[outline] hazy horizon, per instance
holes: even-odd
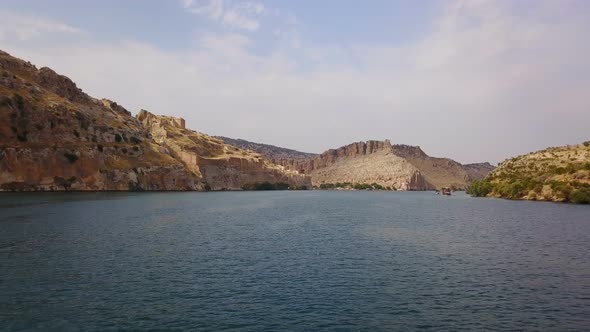
[[[0,49],[39,66],[47,66],[72,79],[91,97],[113,99],[135,114],[142,108],[156,114],[184,117],[188,128],[202,132],[314,153],[360,141],[389,139],[394,144],[418,145],[431,156],[452,158],[462,163],[498,162],[511,157],[552,146],[576,144],[589,139],[590,109],[590,44],[586,41],[590,26],[590,3],[583,1],[394,1],[375,1],[361,4],[351,1],[246,1],[212,0],[98,2],[22,0],[5,0],[0,8]]]

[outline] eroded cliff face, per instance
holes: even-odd
[[[431,184],[436,188],[451,187],[458,189],[466,189],[473,180],[483,178],[495,168],[488,163],[473,164],[463,165],[449,158],[445,158],[429,157],[419,146],[399,145],[392,145],[393,153],[403,158],[419,169],[427,182]]]
[[[488,163],[473,164],[463,165],[451,159],[430,157],[419,146],[401,145],[392,145],[389,141],[371,141],[354,143],[337,149],[329,150],[324,153],[304,159],[298,158],[275,160],[288,168],[311,176],[314,186],[318,186],[324,183],[376,183],[386,187],[393,187],[404,190],[424,190],[439,189],[443,187],[466,188],[473,180],[485,177],[494,167]]]
[[[247,185],[265,182],[276,183],[286,183],[291,185],[312,187],[310,177],[271,162],[259,154],[248,150],[243,150],[225,143],[220,139],[194,131],[186,129],[182,119],[165,116],[158,116],[142,109],[136,118],[150,131],[155,141],[168,149],[173,156],[181,161],[193,172],[200,175],[212,190],[238,190]]]
[[[459,189],[464,189],[471,180],[469,175],[462,164],[447,158],[438,158],[428,156],[419,146],[397,145],[393,145],[393,153],[403,158],[419,169],[426,180],[436,188],[449,187],[453,187]]]
[[[385,187],[394,187],[401,190],[422,190],[435,189],[424,178],[419,170],[404,159],[392,153],[392,144],[387,140],[384,141],[371,141],[354,143],[340,148],[327,151],[318,156],[305,160],[285,160],[279,161],[286,167],[311,176],[313,185],[318,186],[325,183],[332,184],[336,183],[369,184],[375,183]]]
[[[220,140],[185,128],[185,121],[180,118],[157,116],[143,110],[136,118],[121,106],[109,100],[97,100],[87,95],[72,81],[48,68],[38,69],[31,64],[0,51],[0,191],[122,190],[203,190],[209,187],[213,190],[239,190],[245,185],[265,182],[276,183],[281,182],[299,186],[311,186],[310,177],[274,164],[260,155],[225,144]]]
[[[0,191],[48,190],[203,190],[209,187],[213,190],[239,190],[244,186],[263,182],[282,183],[299,186],[318,186],[324,183],[373,183],[405,190],[422,190],[451,185],[461,188],[472,179],[486,175],[491,164],[464,166],[449,159],[428,157],[419,147],[393,145],[388,141],[372,141],[355,143],[317,155],[239,140],[235,143],[260,151],[255,152],[233,146],[213,137],[187,129],[183,119],[154,115],[144,110],[136,117],[121,106],[107,99],[97,100],[87,95],[72,81],[48,68],[38,69],[33,65],[0,51]]]
[[[116,103],[106,100],[97,100],[84,93],[69,78],[57,74],[49,68],[38,69],[33,65],[2,52],[0,56],[0,190],[6,191],[119,190],[197,190],[202,188],[199,176],[186,170],[183,164],[166,153],[162,153],[162,148],[151,139],[150,135],[130,113]]]

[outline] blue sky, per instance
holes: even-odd
[[[142,108],[155,113],[185,117],[190,128],[210,134],[235,137],[313,152],[320,152],[356,141],[372,139],[390,139],[395,143],[419,145],[429,154],[450,157],[462,162],[497,161],[544,147],[577,143],[590,139],[590,43],[586,42],[590,31],[590,2],[571,0],[539,0],[351,1],[286,1],[197,0],[143,1],[4,0],[0,6],[0,49],[41,66],[48,66],[73,79],[82,89],[94,97],[114,99],[135,113]]]

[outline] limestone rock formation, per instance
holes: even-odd
[[[276,183],[286,183],[291,185],[311,187],[311,181],[310,177],[300,173],[272,163],[260,154],[225,144],[221,139],[186,129],[182,119],[164,116],[157,116],[147,111],[143,110],[136,116],[151,133],[156,142],[167,148],[170,153],[185,164],[188,169],[202,176],[205,182],[214,190],[238,190],[247,185],[265,182]]]
[[[271,182],[281,182],[300,185],[310,184],[309,177],[273,164],[259,155],[223,144],[220,140],[186,129],[184,120],[180,118],[154,116],[146,112],[141,113],[138,120],[126,109],[114,102],[106,99],[98,100],[87,95],[71,80],[47,68],[38,69],[33,65],[0,51],[0,191],[55,191],[74,190],[83,191],[106,190],[204,190],[208,184],[213,189],[240,189],[244,183]]]
[[[388,141],[372,141],[355,143],[317,155],[247,141],[213,137],[187,129],[182,118],[158,116],[142,110],[135,118],[123,107],[108,99],[94,99],[85,93],[71,80],[47,68],[38,69],[33,65],[0,51],[0,191],[46,190],[50,191],[75,190],[238,190],[245,186],[264,182],[281,183],[297,186],[318,186],[324,183],[342,183],[375,184],[406,190],[423,190],[446,186],[465,187],[471,180],[482,177],[493,167],[488,164],[462,165],[449,159],[428,157],[419,147],[392,144]]]
[[[406,160],[393,154],[391,142],[387,141],[375,141],[359,142],[324,152],[318,156],[305,160],[283,160],[282,163],[291,169],[295,169],[301,173],[310,175],[314,186],[337,183],[368,184],[376,183],[384,187],[393,187],[400,190],[423,190],[434,189],[434,187],[426,181],[418,169]]]
[[[234,142],[244,148],[250,149],[271,158],[273,162],[283,165],[288,168],[311,176],[314,186],[318,186],[324,183],[376,183],[385,187],[394,187],[407,190],[423,190],[438,189],[442,187],[453,187],[457,189],[465,189],[473,180],[485,177],[494,167],[488,163],[470,164],[464,165],[447,158],[437,158],[428,156],[420,147],[407,145],[392,145],[389,140],[381,141],[372,141],[355,143],[317,155],[263,144],[249,142],[244,140],[234,140],[223,137],[225,142]]]
[[[458,189],[466,189],[471,182],[475,179],[480,179],[486,176],[494,167],[488,163],[473,164],[463,165],[449,158],[443,158],[429,157],[419,146],[399,145],[393,145],[393,153],[403,158],[420,170],[426,181],[436,188],[446,187],[450,187]]]
[[[25,191],[30,190],[54,191],[67,190],[197,190],[201,188],[200,179],[197,175],[187,171],[182,163],[159,151],[160,147],[150,137],[149,133],[123,108],[110,101],[99,101],[82,92],[71,80],[47,68],[38,69],[31,64],[2,53],[0,57],[0,190],[8,191],[13,190]]]

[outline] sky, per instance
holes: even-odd
[[[394,144],[418,145],[431,156],[449,157],[463,163],[488,161],[494,163],[535,150],[590,140],[590,0],[425,0],[421,1],[405,0],[277,0],[273,1],[211,0],[113,0],[91,1],[69,0],[2,0],[0,7],[0,49],[40,66],[47,66],[67,76],[92,97],[113,99],[135,114],[140,110],[186,118],[187,127],[205,133],[249,140],[316,153],[358,141],[390,139]]]

